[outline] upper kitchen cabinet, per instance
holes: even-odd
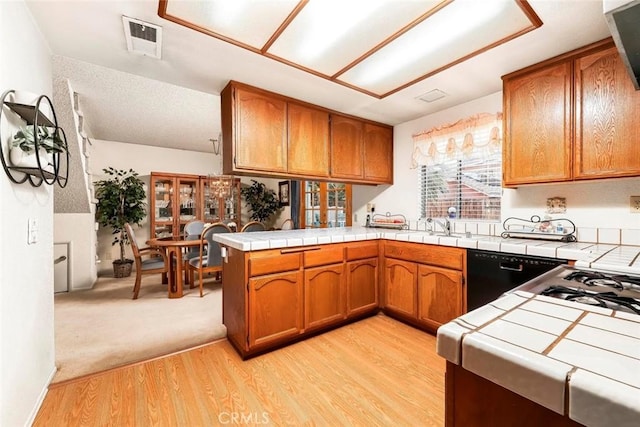
[[[574,173],[575,179],[606,178],[620,176],[631,176],[640,175],[640,150],[637,145],[640,141],[640,91],[636,91],[633,84],[615,47],[611,47],[577,59],[575,68],[576,102],[576,130],[575,143],[576,151]]]
[[[367,183],[392,183],[393,177],[393,132],[392,127],[374,124],[334,113],[331,117],[331,177],[338,179]]]
[[[567,61],[537,70],[504,78],[504,113],[503,178],[505,187],[521,184],[550,182],[571,180],[571,64]]]
[[[364,176],[365,180],[369,181],[392,184],[393,180],[393,130],[391,127],[375,125],[370,123],[365,123],[364,128],[364,152],[363,156],[364,164]]]
[[[344,115],[297,100],[232,81],[222,92],[223,169],[225,173],[240,175],[250,175],[370,184],[392,183],[393,147],[393,127]]]
[[[222,93],[223,167],[225,173],[237,173],[259,171],[277,173],[285,173],[287,169],[287,106],[285,101],[260,91],[233,85],[228,85]]]
[[[503,77],[504,116],[503,169],[503,186],[508,187],[529,184],[640,175],[640,152],[637,147],[640,124],[634,119],[640,115],[640,92],[635,89],[610,38],[567,53]]]
[[[288,153],[287,172],[297,174],[324,177],[329,177],[329,114],[325,111],[320,110],[293,103],[288,103]]]

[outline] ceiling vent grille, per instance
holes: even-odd
[[[418,99],[425,102],[432,102],[445,97],[447,94],[442,91],[438,89],[434,89],[422,95],[417,98]]]
[[[161,60],[162,27],[147,22],[124,16],[122,17],[128,52],[140,54],[156,58]]]

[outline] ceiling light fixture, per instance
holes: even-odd
[[[223,169],[221,151],[221,135],[216,139],[209,139],[212,143],[214,155],[220,156],[220,166],[219,173],[209,174],[207,181],[207,187],[205,190],[205,196],[209,201],[221,198],[229,198],[232,194],[232,190],[234,178],[232,175],[223,175]]]

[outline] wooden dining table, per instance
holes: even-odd
[[[169,260],[168,289],[168,298],[180,298],[183,296],[184,276],[184,263],[182,253],[184,248],[200,246],[200,239],[190,240],[186,240],[182,237],[164,237],[162,238],[152,238],[146,242],[148,246],[155,247],[160,247],[165,249]]]

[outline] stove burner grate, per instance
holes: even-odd
[[[640,301],[633,298],[626,297],[617,295],[613,292],[607,292],[595,293],[586,291],[582,289],[578,289],[561,286],[551,286],[540,293],[541,295],[562,297],[566,300],[574,301],[591,305],[607,308],[615,309],[615,305],[625,307],[637,314],[640,314]]]
[[[564,280],[580,282],[588,286],[609,286],[621,290],[625,289],[625,284],[629,287],[635,285],[640,287],[640,277],[636,277],[625,275],[607,275],[597,272],[579,271],[575,271],[564,277]]]

